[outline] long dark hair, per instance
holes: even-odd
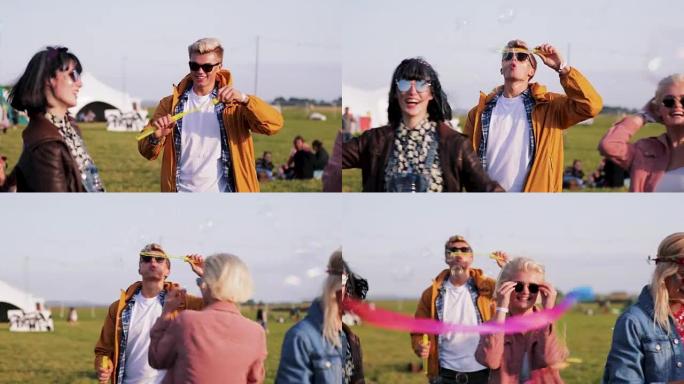
[[[402,114],[397,95],[398,92],[396,83],[398,79],[417,80],[430,80],[433,99],[429,101],[427,110],[429,115],[429,120],[439,123],[443,121],[451,120],[452,116],[452,111],[447,99],[446,95],[442,89],[437,73],[429,63],[422,58],[421,57],[404,59],[395,70],[391,81],[391,85],[389,93],[388,120],[392,127],[396,127],[402,122]]]
[[[26,111],[29,116],[44,113],[48,107],[46,98],[44,92],[45,86],[49,79],[56,76],[57,71],[64,71],[68,69],[70,63],[74,63],[75,70],[80,73],[82,72],[82,67],[78,58],[65,47],[48,47],[34,55],[29,62],[24,72],[15,85],[11,89],[8,99],[13,108],[20,111]]]

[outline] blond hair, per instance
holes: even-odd
[[[323,285],[323,292],[321,296],[321,304],[324,316],[322,329],[324,338],[330,343],[338,347],[341,346],[340,336],[339,333],[342,327],[342,323],[339,311],[339,306],[337,301],[336,292],[342,289],[342,274],[345,268],[341,250],[336,250],[331,256],[328,263],[328,269],[329,273]]]
[[[519,272],[532,272],[540,274],[542,281],[545,279],[545,270],[544,266],[529,258],[521,257],[517,257],[505,264],[500,273],[495,286],[495,294],[504,282],[511,281],[514,275]]]
[[[662,79],[658,84],[655,95],[653,101],[658,105],[661,103],[665,95],[666,88],[674,84],[684,83],[684,73],[676,73],[678,74],[673,74]]]
[[[253,283],[252,278],[246,265],[239,257],[230,254],[223,253],[210,256],[205,260],[204,275],[201,277],[206,284],[212,297],[218,300],[240,303],[247,301],[252,296],[253,290]]]
[[[654,303],[654,324],[657,324],[669,333],[670,329],[669,317],[672,316],[669,304],[669,293],[664,280],[677,273],[680,265],[670,262],[657,263],[652,277],[650,290]],[[660,244],[658,248],[657,258],[669,257],[681,255],[684,258],[684,232],[678,232],[667,236]]]
[[[223,53],[224,51],[219,40],[215,38],[202,38],[188,46],[188,52],[190,57],[194,54],[199,54],[214,53],[218,56],[220,60],[223,60]]]

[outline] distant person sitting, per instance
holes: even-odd
[[[602,158],[597,168],[588,178],[587,182],[589,186],[596,188],[600,188],[605,186],[606,180],[606,175],[605,171],[606,159]]]
[[[269,151],[264,151],[264,152],[261,158],[257,159],[256,163],[256,167],[257,175],[259,181],[268,181],[273,179],[273,173],[274,165],[272,161],[272,153]]]
[[[316,179],[321,179],[324,170],[329,160],[329,155],[323,146],[322,142],[318,140],[314,140],[312,143],[312,146],[314,154],[314,163],[313,161],[314,177]]]
[[[314,175],[314,155],[310,147],[306,143],[302,136],[298,135],[293,139],[293,148],[289,158],[285,166],[285,178],[290,179],[311,179]]]
[[[583,188],[585,184],[584,177],[584,173],[582,169],[582,164],[580,160],[576,159],[573,162],[572,166],[566,168],[563,177],[563,189],[570,189],[574,190]]]
[[[77,324],[78,320],[78,315],[76,310],[75,307],[70,307],[69,310],[68,314],[67,321],[69,324],[73,325]]]

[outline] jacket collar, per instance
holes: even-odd
[[[128,301],[135,295],[138,290],[142,288],[142,281],[136,281],[127,288],[125,296],[126,296],[126,301]],[[169,281],[165,281],[164,284],[163,289],[164,291],[168,291],[173,283]]]
[[[31,116],[29,123],[22,133],[23,142],[25,147],[30,147],[36,144],[47,141],[63,140],[62,136],[59,132],[58,128],[53,124],[42,114],[38,114]]]
[[[213,310],[233,313],[240,314],[239,309],[236,304],[228,301],[215,301],[202,310]]]
[[[546,86],[542,85],[538,83],[529,83],[528,89],[530,96],[534,99],[536,103],[542,103],[550,101],[550,97],[547,90]],[[482,92],[480,92],[480,98],[484,100],[484,104],[491,102],[495,97],[503,92],[503,84],[493,89],[489,94],[485,94]]]
[[[471,268],[469,273],[470,279],[473,283],[478,292],[479,295],[490,296],[493,294],[491,287],[487,283],[485,285],[486,277],[481,269]],[[437,287],[441,287],[444,282],[449,277],[450,271],[449,269],[443,269],[437,276],[434,281]]]

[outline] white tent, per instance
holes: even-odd
[[[44,299],[36,297],[31,294],[14,287],[0,280],[0,321],[7,321],[7,310],[14,309],[19,309],[25,312],[33,312],[37,310],[37,304],[40,304],[41,308],[44,306]]]
[[[349,107],[352,114],[354,114],[357,118],[362,117],[370,117],[370,127],[378,127],[388,124],[387,115],[389,87],[380,88],[373,90],[365,90],[345,85],[342,85],[342,101],[343,107]]]
[[[69,110],[76,117],[78,113],[85,112],[84,108],[93,103],[104,104],[110,106],[104,109],[117,109],[123,114],[134,111],[133,104],[140,105],[140,99],[131,97],[129,94],[119,91],[101,82],[88,72],[84,72],[81,76],[82,83],[82,87],[79,92],[76,106]],[[98,117],[104,120],[104,115]]]

